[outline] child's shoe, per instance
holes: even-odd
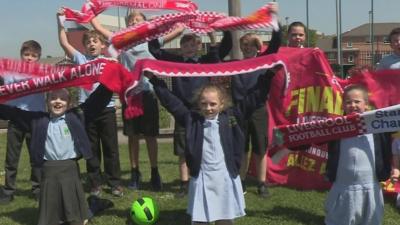
[[[128,188],[134,190],[138,190],[140,186],[141,176],[141,175],[140,171],[136,168],[131,170],[131,179],[128,185]]]
[[[114,186],[116,187],[112,187],[111,190],[112,195],[114,195],[116,197],[122,197],[124,195],[123,188],[120,186]]]
[[[91,188],[90,193],[90,195],[97,196],[98,198],[101,194],[101,192],[102,190],[100,186],[95,187]]]
[[[265,183],[263,183],[265,182],[261,183],[258,185],[257,192],[260,197],[265,198],[269,196],[269,192]]]
[[[162,189],[162,183],[161,178],[159,174],[158,169],[157,167],[151,169],[151,177],[150,182],[152,187],[154,191],[161,191]]]

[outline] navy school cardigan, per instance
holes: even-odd
[[[70,131],[76,149],[78,154],[87,159],[92,157],[91,145],[85,130],[85,123],[95,118],[102,109],[106,107],[112,96],[112,92],[106,89],[103,85],[100,85],[89,97],[85,102],[74,108],[67,110],[65,114],[66,123]],[[44,163],[45,141],[46,141],[48,125],[50,121],[50,114],[45,112],[34,112],[22,110],[18,108],[0,104],[0,118],[6,120],[12,120],[21,128],[27,132],[31,133],[30,153],[32,166],[39,167]]]
[[[239,125],[243,119],[247,119],[253,111],[265,103],[272,77],[273,76],[264,75],[259,77],[258,83],[243,101],[230,108],[219,113],[218,119],[219,123],[219,131],[221,140],[221,144],[224,152],[226,165],[231,177],[236,177],[239,173],[240,165],[245,142],[245,138]],[[174,117],[178,123],[185,127],[186,135],[186,141],[185,156],[191,177],[197,177],[199,174],[202,157],[204,134],[204,129],[203,124],[205,119],[200,113],[189,108],[176,96],[168,89],[164,81],[154,77],[149,80],[153,85],[155,91],[161,103]]]

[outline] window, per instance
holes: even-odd
[[[384,36],[386,37],[383,37],[383,40],[384,44],[390,44],[390,41],[388,36]]]
[[[366,58],[369,59],[373,58],[372,57],[371,53],[369,52],[366,53]]]
[[[354,56],[353,55],[349,55],[348,58],[348,63],[353,63],[354,61]]]
[[[350,40],[348,43],[347,41],[347,46],[348,48],[352,48],[352,42]]]
[[[328,60],[336,60],[336,54],[333,52],[331,52],[327,54],[328,58]]]

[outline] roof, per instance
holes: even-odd
[[[399,27],[400,27],[400,23],[396,23],[392,22],[394,23],[374,23],[374,36],[386,36],[390,33],[392,29]],[[343,37],[365,36],[370,36],[370,23],[366,23],[362,25],[352,29],[342,34]]]
[[[317,39],[316,46],[317,47],[325,51],[336,51],[336,46],[335,42],[336,38],[335,36],[327,36]]]

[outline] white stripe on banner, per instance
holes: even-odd
[[[392,132],[399,131],[400,129],[400,104],[392,106],[371,111],[368,111],[362,114],[361,115],[364,121],[366,129],[366,133],[375,133]]]

